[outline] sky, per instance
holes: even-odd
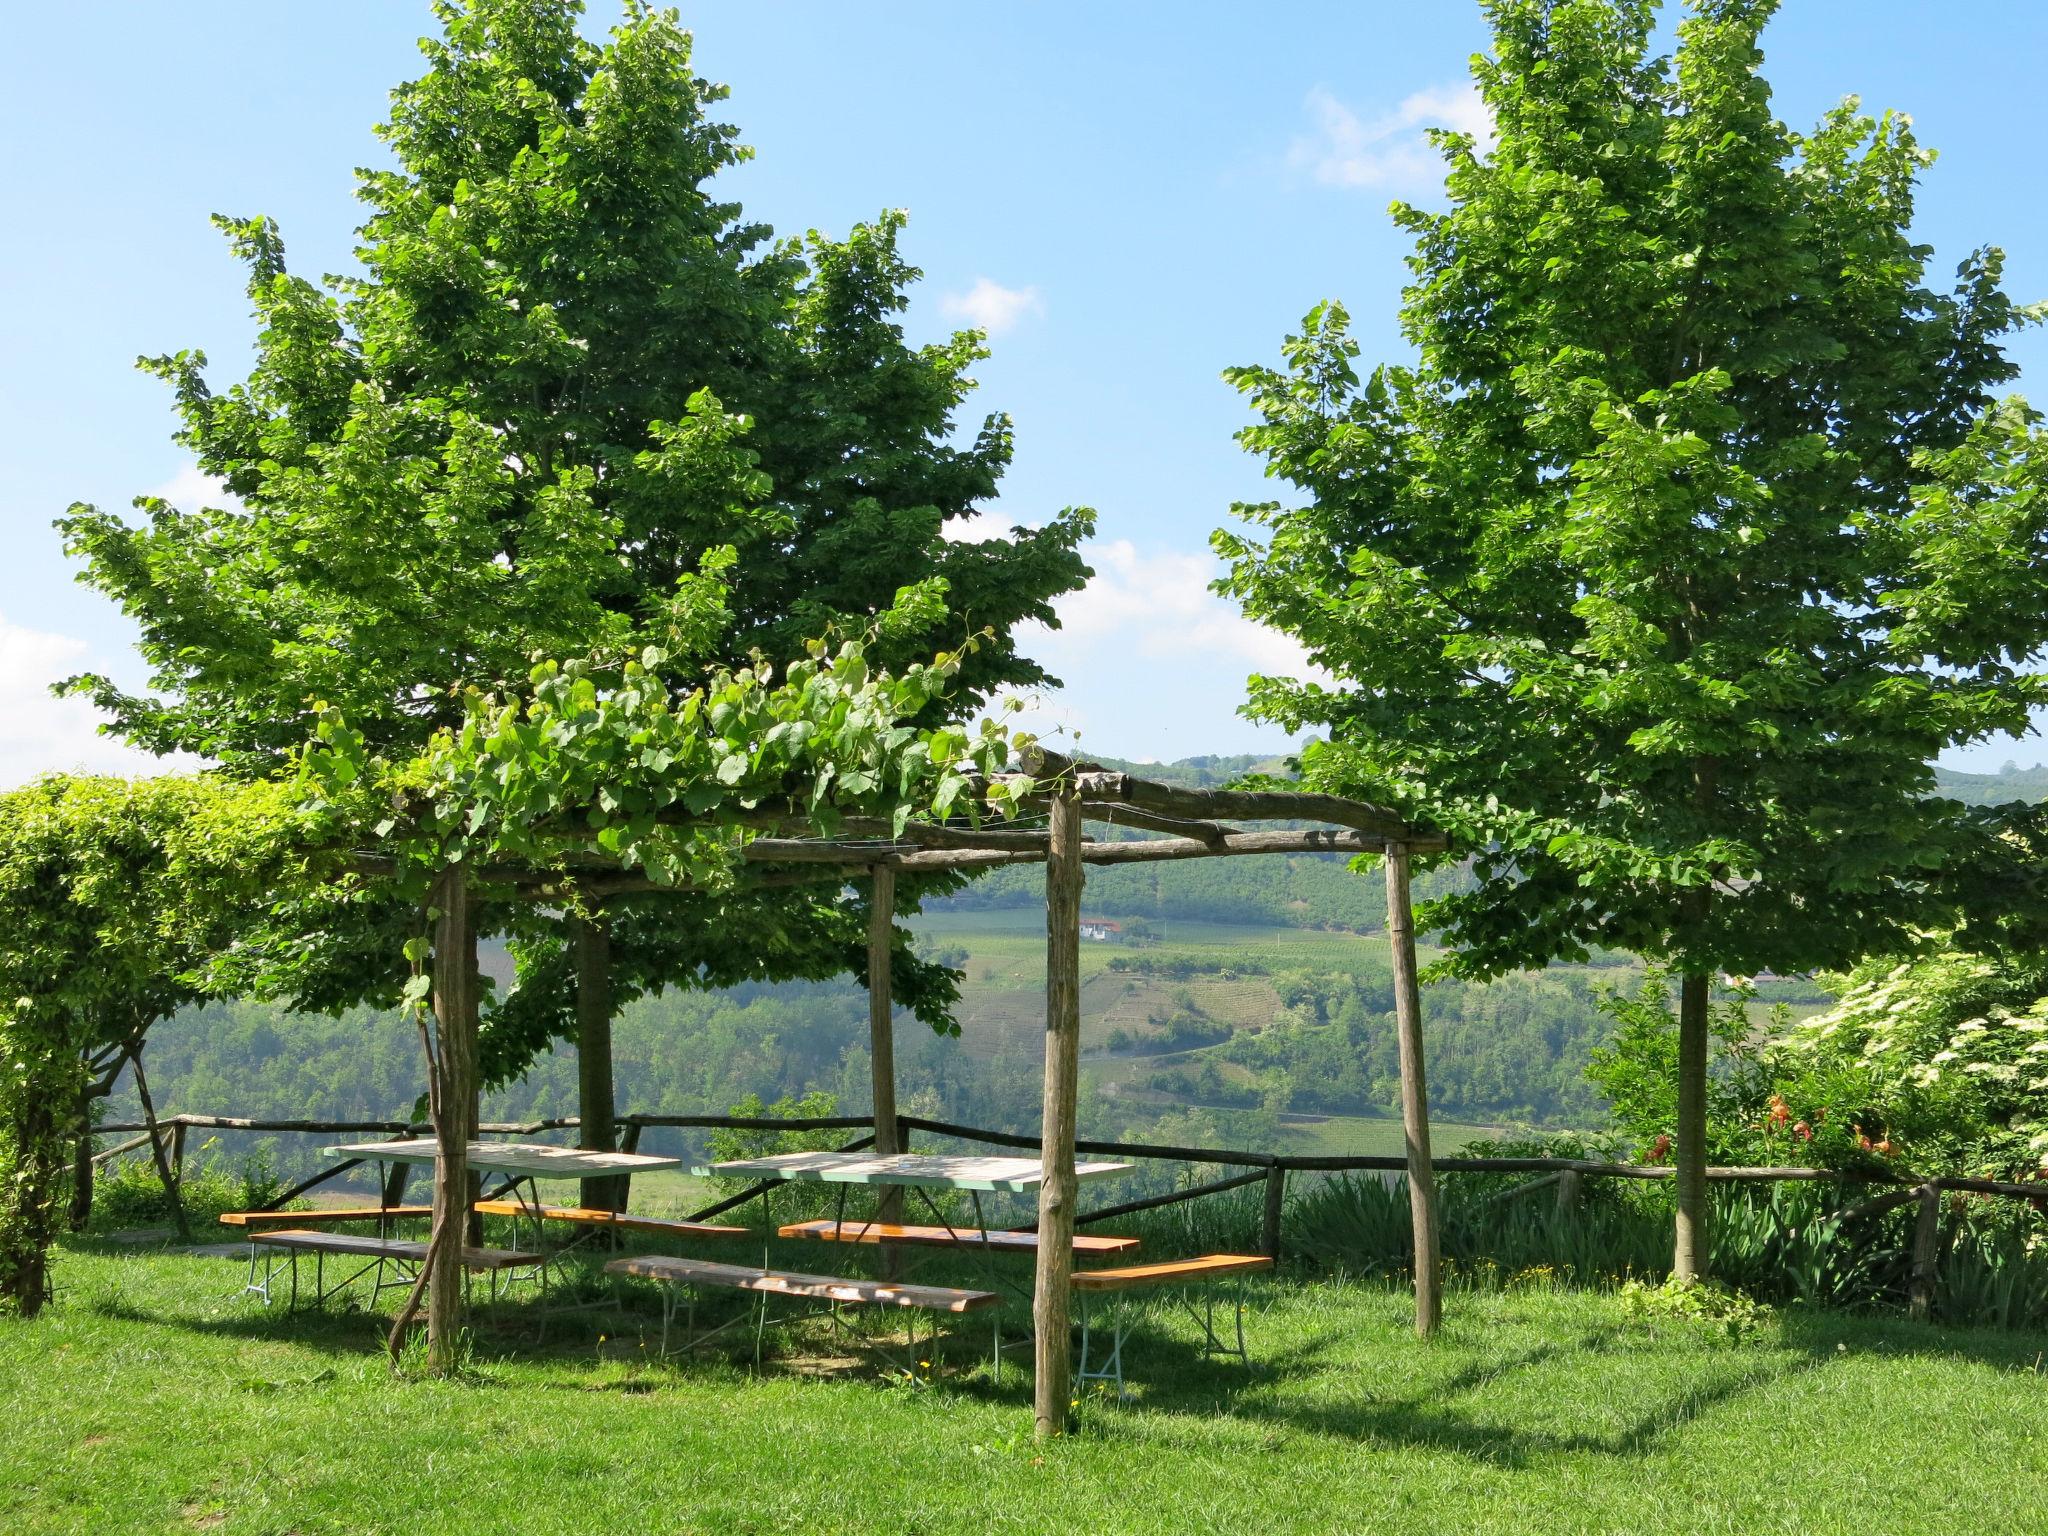
[[[926,272],[905,325],[919,341],[971,323],[992,336],[975,407],[1015,417],[1018,453],[992,517],[1032,524],[1071,504],[1096,508],[1095,580],[1027,644],[1068,686],[1035,702],[1035,720],[1076,734],[1083,751],[1143,759],[1285,749],[1285,735],[1239,717],[1247,673],[1297,670],[1299,650],[1212,594],[1208,537],[1237,503],[1285,495],[1232,440],[1248,417],[1221,370],[1271,360],[1305,311],[1328,296],[1348,304],[1367,362],[1405,355],[1394,325],[1407,245],[1385,215],[1390,198],[1439,198],[1442,176],[1422,131],[1478,122],[1466,62],[1486,42],[1478,7],[1463,0],[1269,4],[748,3],[685,5],[700,72],[733,88],[725,112],[758,154],[729,177],[730,194],[781,231],[841,231],[889,207],[909,210],[905,252]],[[1,180],[11,230],[0,248],[0,787],[48,769],[139,770],[152,764],[99,735],[88,703],[48,697],[49,681],[87,668],[142,682],[125,617],[80,585],[50,525],[75,500],[116,508],[147,492],[189,504],[208,489],[172,436],[168,391],[133,368],[137,355],[199,347],[221,385],[245,372],[253,333],[237,268],[208,215],[268,213],[280,222],[293,268],[310,275],[351,266],[354,167],[380,160],[372,133],[392,84],[419,72],[415,38],[432,25],[426,0],[115,0],[15,9],[0,73]],[[1922,188],[1918,229],[1940,275],[1984,242],[2008,250],[2008,287],[2021,301],[2048,297],[2048,114],[2037,66],[2048,53],[2048,7],[2031,0],[1788,0],[1765,45],[1780,116],[1804,126],[1845,95],[1911,112],[1923,141],[1943,152]],[[1982,770],[2048,757],[2040,735],[1952,753],[1948,765]],[[2036,394],[2048,395],[2048,339],[2036,331],[2013,344]],[[610,0],[594,0],[592,32],[616,19]]]

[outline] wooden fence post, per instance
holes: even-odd
[[[1277,1263],[1281,1255],[1282,1225],[1286,1171],[1284,1167],[1274,1166],[1267,1171],[1265,1179],[1265,1194],[1262,1233],[1262,1252]]]
[[[1940,1191],[1934,1183],[1926,1183],[1916,1190],[1918,1205],[1910,1272],[1909,1312],[1912,1317],[1923,1321],[1929,1318],[1936,1284]]]
[[[1582,1175],[1573,1169],[1559,1174],[1555,1199],[1555,1212],[1558,1217],[1563,1217],[1577,1210],[1582,1196]]]
[[[1034,1433],[1042,1439],[1062,1432],[1067,1420],[1071,1379],[1071,1280],[1076,1210],[1075,1127],[1079,1046],[1079,919],[1084,873],[1080,852],[1082,825],[1080,802],[1070,783],[1060,783],[1051,799],[1049,855],[1046,866],[1047,954],[1046,989],[1046,1046],[1042,1125],[1042,1160],[1034,1298]]]
[[[1389,941],[1392,954],[1402,1109],[1414,1252],[1414,1278],[1417,1306],[1415,1326],[1418,1338],[1428,1339],[1437,1331],[1441,1317],[1440,1264],[1418,981],[1410,887],[1410,854],[1405,843],[1389,842],[1385,849]]]

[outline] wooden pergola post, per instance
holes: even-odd
[[[463,1249],[471,1203],[467,1147],[473,1133],[477,1083],[477,999],[476,936],[471,923],[466,870],[458,864],[447,867],[437,878],[429,901],[435,910],[431,981],[437,1040],[430,1062],[430,1086],[437,1154],[434,1170],[432,1230],[426,1262],[429,1370],[441,1375],[457,1368],[463,1297]]]
[[[1070,1340],[1071,1280],[1078,1180],[1075,1169],[1076,1109],[1080,1036],[1079,923],[1083,882],[1081,802],[1070,783],[1061,782],[1051,800],[1046,886],[1047,933],[1046,1046],[1042,1127],[1042,1159],[1033,1317],[1035,1332],[1035,1432],[1041,1439],[1061,1432],[1066,1425],[1071,1381]]]
[[[1437,1331],[1441,1318],[1440,1259],[1421,1020],[1421,1012],[1410,885],[1410,849],[1405,842],[1388,841],[1385,848],[1388,936],[1392,958],[1403,1124],[1413,1234],[1417,1337],[1428,1340]]]
[[[900,1151],[894,1066],[892,965],[895,871],[887,865],[877,864],[870,869],[872,884],[868,931],[868,987],[874,1150],[885,1157]],[[894,1225],[902,1221],[903,1197],[901,1187],[885,1186],[878,1203],[878,1220]]]
[[[612,1037],[611,947],[610,930],[600,915],[595,912],[570,921],[575,980],[575,1012],[578,1026],[579,1146],[585,1150],[610,1152],[616,1149]],[[582,1179],[581,1200],[584,1207],[617,1210],[625,1203],[615,1177]]]

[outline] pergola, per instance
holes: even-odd
[[[1042,1430],[1064,1422],[1070,1379],[1068,1352],[1072,1247],[1076,1219],[1075,1122],[1080,1040],[1080,911],[1085,867],[1266,854],[1379,854],[1384,860],[1407,1165],[1415,1248],[1416,1330],[1426,1338],[1440,1322],[1437,1235],[1410,885],[1411,855],[1444,850],[1446,838],[1365,801],[1299,791],[1186,788],[1103,769],[1040,748],[1023,765],[1032,785],[1023,802],[1042,825],[909,822],[898,831],[880,823],[848,822],[837,837],[779,835],[804,825],[798,816],[760,813],[742,850],[748,887],[872,881],[868,956],[875,1151],[898,1152],[891,983],[894,889],[899,872],[968,871],[1018,863],[1046,864],[1047,953],[1042,1158],[1034,1305],[1036,1414]],[[473,1128],[476,1002],[475,939],[468,911],[468,883],[509,884],[533,900],[563,896],[571,883],[584,899],[679,889],[593,858],[565,870],[451,866],[436,884],[433,992],[440,1042],[430,1046],[436,1127],[442,1154],[436,1178],[434,1255],[422,1273],[430,1285],[430,1326],[459,1293],[459,1242],[441,1242],[444,1221],[460,1222],[466,1199],[465,1150]],[[1100,841],[1085,834],[1090,821],[1146,835]],[[1239,822],[1313,823],[1317,826],[1245,831]]]

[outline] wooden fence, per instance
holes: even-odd
[[[1084,1139],[1076,1141],[1076,1152],[1097,1156],[1205,1164],[1247,1170],[1218,1180],[1081,1213],[1076,1221],[1087,1225],[1263,1182],[1262,1246],[1276,1260],[1282,1254],[1286,1178],[1291,1172],[1407,1172],[1406,1157],[1383,1155],[1304,1155]],[[2048,1202],[2048,1186],[1875,1169],[1842,1171],[1803,1167],[1709,1167],[1709,1181],[1746,1183],[1827,1182],[1893,1187],[1842,1212],[1844,1220],[1870,1216],[1917,1201],[1911,1300],[1913,1312],[1924,1315],[1931,1303],[1941,1193],[1952,1191]],[[431,1126],[396,1120],[258,1119],[182,1113],[147,1123],[115,1123],[95,1127],[96,1136],[138,1133],[91,1158],[94,1165],[149,1145],[181,1232],[187,1230],[179,1193],[188,1130],[404,1136],[429,1135]],[[1438,1174],[1527,1174],[1536,1176],[1495,1198],[1514,1198],[1554,1185],[1567,1202],[1587,1178],[1669,1179],[1672,1167],[1546,1157],[1443,1157],[1430,1160]],[[616,1117],[620,1150],[637,1150],[645,1128],[866,1132],[840,1150],[860,1150],[874,1143],[874,1120],[868,1116],[789,1118],[629,1114]],[[899,1114],[896,1145],[907,1148],[912,1133],[1027,1151],[1040,1150],[1040,1138]],[[480,1135],[528,1136],[579,1127],[577,1117],[480,1124]],[[275,1209],[360,1165],[361,1158],[339,1161],[279,1193],[266,1208]],[[746,1203],[774,1186],[762,1182],[692,1214],[693,1220],[706,1220]],[[395,1203],[403,1185],[385,1191],[387,1203]]]

